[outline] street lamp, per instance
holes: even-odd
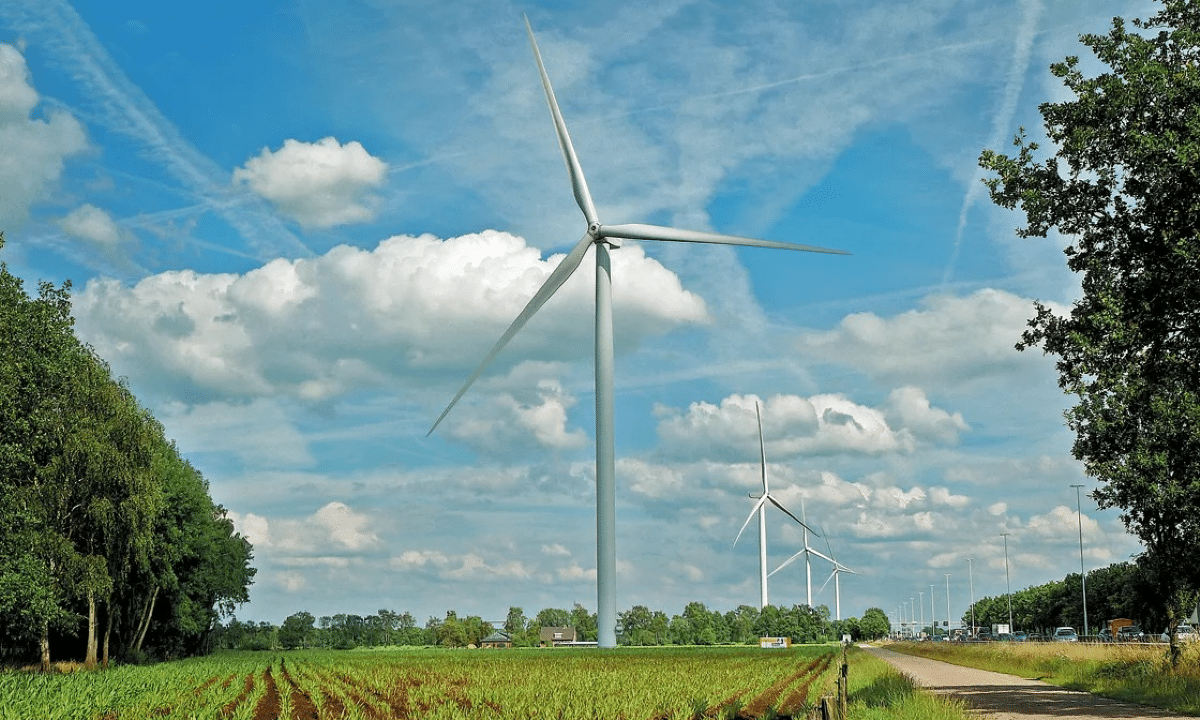
[[[1009,626],[1009,632],[1012,633],[1014,629],[1013,625],[1012,608],[1011,586],[1009,574],[1009,568],[1007,546],[1007,538],[1010,533],[1003,533],[1005,557],[1006,577],[1006,582],[1008,594]]]
[[[1072,487],[1076,488],[1077,492],[1077,515],[1079,526],[1079,538],[1081,565],[1081,579],[1084,625],[1084,635],[1085,639],[1089,635],[1087,605],[1086,598],[1086,572],[1084,566],[1083,544],[1082,533],[1081,507],[1080,490],[1084,485],[1081,484],[1073,484]]]
[[[925,625],[924,626],[923,601],[923,591],[919,591],[918,595],[920,599],[920,631],[923,632]]]
[[[937,636],[936,613],[935,608],[934,585],[930,583],[931,607],[931,621],[933,638],[935,641]]]
[[[916,606],[915,599],[910,597],[909,606],[911,624],[910,622],[910,629],[915,631],[911,633],[915,640],[916,612]]]
[[[947,623],[947,635],[949,631],[950,609],[949,582],[949,573],[944,573],[946,586],[946,605],[947,613],[946,617]]]
[[[974,600],[973,589],[973,558],[968,558],[969,570],[969,586],[970,598],[971,620],[971,635],[973,636],[976,631],[976,626]]]

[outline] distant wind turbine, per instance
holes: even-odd
[[[530,24],[526,16],[525,23],[576,201],[587,223],[587,231],[556,268],[462,386],[427,434],[431,434],[471,386],[515,335],[566,281],[579,266],[588,248],[596,246],[595,316],[597,565],[598,646],[616,647],[616,620],[615,585],[616,567],[615,536],[614,361],[609,247],[618,248],[622,239],[672,241],[737,245],[836,254],[849,254],[839,250],[643,224],[604,225],[600,221],[556,99]]]
[[[811,565],[811,557],[815,556],[823,559],[830,563],[835,564],[834,560],[824,555],[809,545],[809,527],[802,522],[804,527],[803,536],[803,548],[770,573],[772,575],[790,564],[802,555],[805,557],[807,605],[812,608],[813,599]],[[801,499],[802,517],[806,522],[806,516],[803,496]]]
[[[818,591],[818,595],[832,579],[835,585],[835,619],[841,620],[840,605],[840,573],[857,574],[858,573],[841,564],[833,553],[827,534],[822,531],[821,535],[825,539],[829,556],[824,555],[815,550],[808,547],[806,536],[805,545],[811,554],[821,558],[832,564],[832,571]],[[785,567],[806,551],[802,550],[790,558],[773,571],[772,575]],[[812,608],[811,579],[811,572],[809,578],[809,591],[808,605]],[[806,556],[806,566],[809,561]]]
[[[751,493],[750,497],[758,499],[735,539],[734,546],[756,512],[758,514],[759,534],[760,586],[760,609],[764,608],[769,604],[768,589],[767,554],[766,521],[766,503],[769,502],[805,528],[807,538],[808,526],[784,507],[771,495],[769,490],[766,470],[765,447],[762,430],[761,416],[757,401],[755,404],[760,444],[760,456],[762,491],[759,495]]]

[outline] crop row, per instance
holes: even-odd
[[[778,650],[720,647],[655,649],[482,651],[298,652],[272,656],[250,653],[235,653],[146,667],[124,667],[102,672],[52,676],[15,673],[0,674],[0,720],[37,717],[52,720],[140,720],[144,718],[187,718],[191,720],[388,720],[395,718],[623,718],[627,720],[680,720],[698,718],[760,718],[772,713],[802,717],[835,671],[832,649],[807,647]]]

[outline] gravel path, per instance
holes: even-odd
[[[863,645],[862,649],[888,662],[922,686],[936,693],[954,695],[972,706],[972,714],[992,720],[1050,720],[1069,717],[1075,720],[1114,719],[1138,720],[1143,719],[1181,719],[1187,717],[1156,709],[1133,705],[1010,675],[969,668]]]

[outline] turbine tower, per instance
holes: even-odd
[[[586,232],[559,264],[461,387],[426,435],[431,434],[471,386],[509,342],[577,269],[589,247],[595,246],[595,336],[597,584],[598,646],[616,647],[616,621],[615,578],[616,574],[615,521],[614,363],[609,248],[619,248],[622,239],[724,244],[838,254],[849,254],[843,251],[810,246],[644,224],[605,225],[601,223],[557,102],[529,21],[526,16],[525,24],[576,202],[587,224]]]
[[[779,503],[769,492],[766,470],[765,447],[762,430],[761,416],[757,400],[755,405],[760,445],[760,461],[762,490],[761,494],[750,493],[750,497],[758,500],[735,538],[734,546],[756,512],[758,516],[759,536],[760,598],[760,610],[769,605],[768,588],[766,518],[766,504],[769,502],[804,527],[807,534],[808,526]]]

